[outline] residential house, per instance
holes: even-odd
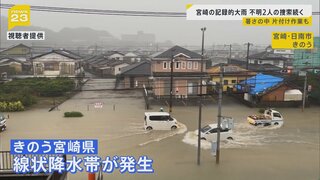
[[[151,69],[153,77],[153,89],[155,97],[159,98],[166,97],[170,96],[171,88],[171,67],[173,72],[172,74],[173,78],[172,85],[172,94],[176,97],[186,98],[191,97],[197,97],[200,93],[200,77],[206,75],[205,71],[206,67],[201,55],[179,46],[175,46],[161,53],[158,53],[152,57],[151,65]],[[202,94],[206,94],[207,90],[204,86]],[[201,62],[203,67],[203,74],[201,71]],[[172,68],[171,65],[171,61],[174,61]],[[203,79],[204,81],[207,79]]]
[[[243,92],[243,100],[244,100],[252,105],[257,106],[255,105],[273,106],[271,107],[278,106],[294,105],[298,106],[302,99],[302,94],[300,90],[296,87],[291,84],[286,83],[283,78],[265,74],[259,73],[259,74],[241,82],[237,87],[238,92]]]
[[[269,64],[277,66],[281,68],[285,68],[289,65],[291,64],[291,59],[286,57],[291,54],[288,52],[289,54],[285,54],[279,53],[282,51],[272,49],[271,46],[268,46],[265,51],[258,53],[250,55],[249,56],[249,63],[252,64]],[[290,51],[289,49],[288,51]]]
[[[20,61],[28,61],[31,57],[32,56],[31,54],[32,52],[31,47],[27,46],[23,44],[19,44],[7,48],[0,51],[0,58],[3,57],[8,57],[13,58]]]
[[[136,53],[132,52],[127,52],[129,53],[124,54],[124,61],[132,62],[132,63],[136,62],[140,62],[142,58],[141,57],[141,56]]]
[[[144,84],[146,87],[150,87],[152,79],[151,78],[152,73],[151,72],[151,62],[149,61],[142,61],[138,63],[137,63],[121,68],[121,71],[117,79],[118,83],[118,87],[115,88],[124,88],[126,89],[131,88],[129,89],[136,88],[142,88]]]
[[[23,44],[19,44],[7,48],[0,51],[0,58],[7,58],[11,60],[14,60],[16,64],[17,63],[21,62],[22,67],[21,71],[14,71],[19,73],[17,74],[24,74],[24,75],[28,74],[32,74],[32,65],[30,61],[29,60],[31,59],[32,55],[32,51],[31,47],[27,46]],[[7,74],[9,75],[13,74],[11,73]],[[14,74],[16,74],[15,72]]]
[[[0,74],[6,73],[4,74],[8,75],[12,75],[21,74],[22,72],[23,63],[20,61],[16,60],[12,58],[11,58],[3,57],[5,58],[0,58]]]
[[[102,54],[108,58],[106,59],[115,60],[122,60],[120,61],[124,60],[124,54],[116,51],[109,51],[109,52]]]
[[[123,68],[129,65],[129,64],[122,61],[114,60],[110,60],[102,64],[96,69],[96,72],[103,77],[113,77],[121,73],[121,68]]]
[[[81,57],[69,51],[65,50],[53,50],[53,51],[46,53],[42,54],[32,58],[34,73],[35,76],[50,76],[54,77],[59,76],[75,76],[81,73],[82,71],[81,65],[82,61]]]
[[[256,73],[245,69],[238,65],[230,64],[225,64],[221,63],[223,64],[218,64],[208,69],[207,70],[208,75],[210,76],[210,80],[211,80],[213,84],[219,83],[220,81],[221,65],[223,68],[222,67],[223,78],[223,92],[225,92],[229,89],[234,89],[235,86],[242,81],[255,75],[256,75]]]
[[[295,49],[294,51],[293,66],[295,71],[298,71],[302,69],[309,69],[309,71],[314,70],[314,72],[319,72],[320,70],[320,37],[314,37],[314,48],[312,49]]]

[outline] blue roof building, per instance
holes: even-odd
[[[248,91],[248,93],[252,95],[256,95],[268,91],[269,89],[281,84],[281,82],[282,84],[284,79],[282,78],[270,75],[267,75],[260,73],[259,74],[241,82],[240,85],[237,85],[237,90],[244,90],[246,84],[247,85],[250,87]]]

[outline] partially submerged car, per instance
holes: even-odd
[[[251,124],[256,126],[260,125],[267,126],[273,125],[275,126],[279,125],[279,126],[283,125],[284,121],[283,121],[284,119],[280,112],[277,111],[273,109],[268,109],[264,111],[264,114],[256,115],[251,115],[247,117],[247,121]]]
[[[172,130],[177,129],[177,121],[175,118],[171,117],[169,113],[167,112],[145,112],[144,123],[144,128],[147,130]]]
[[[214,141],[218,140],[217,139],[217,135],[218,129],[217,124],[210,124],[205,126],[200,130],[201,136],[201,140]],[[233,140],[233,133],[232,129],[228,128],[224,128],[220,127],[220,140]]]

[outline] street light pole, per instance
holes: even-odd
[[[202,27],[204,28],[201,28],[202,34],[202,42],[201,59],[201,68],[200,81],[200,85],[199,102],[199,113],[198,130],[198,141],[197,158],[197,164],[200,165],[200,161],[201,143],[201,131],[200,133],[201,128],[202,112],[202,92],[203,70],[204,52],[204,32],[206,31],[206,27]]]

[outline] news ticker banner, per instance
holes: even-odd
[[[145,155],[136,158],[133,156],[118,156],[116,155],[112,157],[108,156],[104,158],[98,156],[98,140],[92,139],[14,139],[10,140],[10,152],[13,156],[13,171],[16,173],[26,174],[24,173],[51,173],[55,171],[60,173],[67,172],[74,173],[86,171],[86,172],[93,173],[100,171],[104,173],[112,173],[118,170],[121,174],[126,173],[132,174],[139,173],[155,173],[152,165],[154,161]],[[63,155],[71,155],[71,157],[65,159]]]
[[[244,17],[242,21],[243,26],[312,26],[312,16],[308,17],[298,17],[300,18],[294,17],[249,17]]]
[[[44,31],[9,31],[11,30],[15,27],[20,26],[18,27],[29,26],[31,25],[31,16],[30,5],[22,4],[20,5],[15,5],[11,7],[8,11],[8,23],[7,40],[45,40],[45,35]]]
[[[195,4],[195,5],[189,3],[186,7],[187,20],[241,20],[243,26],[312,26],[312,5],[294,5],[286,4],[272,5],[268,4],[264,5],[252,5],[254,4],[242,5],[219,4],[215,5]],[[313,36],[313,32],[272,32],[272,49],[313,49],[314,44]]]
[[[127,173],[132,174],[139,173],[137,174],[155,173],[152,165],[154,161],[147,156],[141,156],[138,158],[131,156],[115,156],[111,157],[109,156],[102,158],[96,155],[90,155],[82,157],[72,156],[71,158],[67,158],[67,160],[60,156],[44,156],[36,155],[31,157],[25,156],[14,156],[13,161],[13,171],[18,174],[35,173],[46,173],[59,172],[57,173],[69,172],[73,174],[80,172],[96,173],[100,171],[104,173],[110,174],[118,170],[121,174]]]
[[[312,5],[304,5],[278,4],[280,5],[272,4],[273,5],[267,4],[264,5],[260,4],[250,4],[246,5],[240,4],[237,5],[233,4],[232,5],[228,4],[206,5],[202,4],[188,4],[186,7],[187,20],[242,20],[245,16],[246,18],[251,17],[308,17],[312,16]]]

